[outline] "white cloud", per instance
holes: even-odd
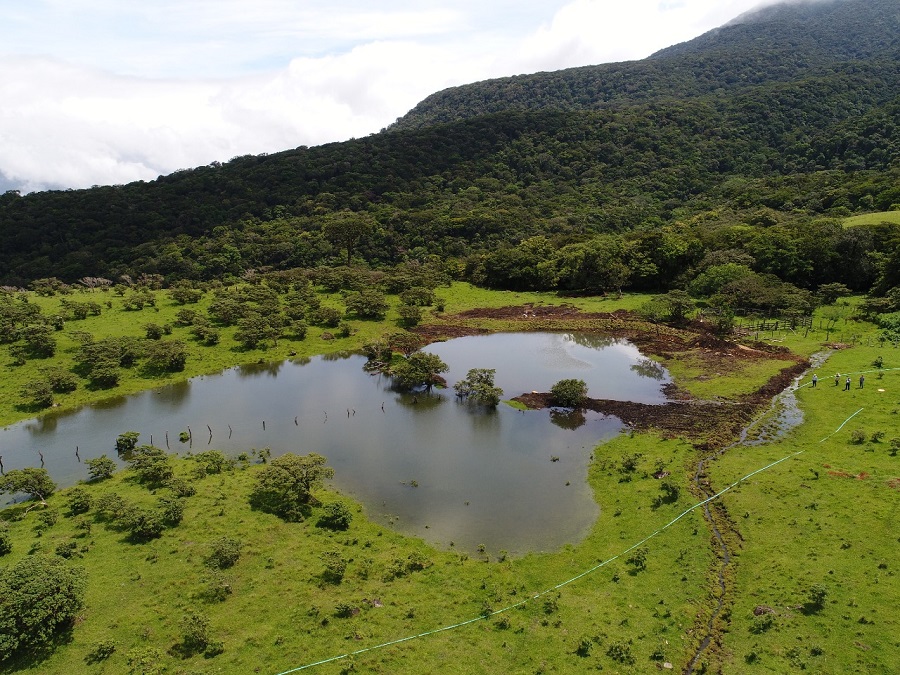
[[[361,136],[378,131],[430,93],[452,85],[500,76],[642,57],[721,24],[754,5],[753,0],[684,0],[680,2],[575,0],[567,4],[458,1],[451,6],[436,0],[393,0],[375,9],[352,0],[295,2],[287,0],[161,0],[152,4],[114,0],[37,0],[32,13],[19,6],[0,30],[0,41],[8,55],[0,55],[0,180],[30,189],[124,183],[246,154],[255,154]]]

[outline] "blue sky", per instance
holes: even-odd
[[[642,58],[661,48],[695,37],[760,4],[760,0],[547,0],[540,2],[501,0],[384,0],[378,4],[356,0],[143,0],[0,0],[0,190],[83,187],[152,179],[175,170],[255,154],[358,137],[379,131],[429,94],[447,87],[499,76]]]

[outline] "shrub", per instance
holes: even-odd
[[[180,625],[182,636],[182,647],[187,654],[194,654],[203,652],[210,643],[209,626],[209,619],[204,615],[191,610],[181,620]]]
[[[8,555],[12,550],[12,540],[10,535],[6,527],[2,527],[0,530],[0,556]]]
[[[78,550],[78,546],[77,542],[71,541],[65,541],[57,544],[55,550],[55,554],[60,557],[67,559],[69,559],[77,556],[80,557]]]
[[[866,432],[861,429],[856,429],[851,432],[850,442],[857,445],[865,443],[867,436]]]
[[[101,662],[109,658],[116,650],[116,643],[111,640],[101,640],[93,644],[85,659],[88,664],[93,664]]]
[[[126,455],[132,452],[135,448],[140,434],[134,431],[128,431],[121,434],[117,437],[115,445],[117,453],[121,455]]]
[[[817,610],[823,608],[829,592],[827,587],[823,584],[815,584],[810,589],[808,595],[808,605]]]
[[[90,459],[85,462],[88,468],[90,480],[100,480],[110,478],[116,469],[116,462],[104,454],[98,458]]]
[[[593,645],[593,639],[589,636],[582,636],[575,645],[574,653],[580,657],[585,658],[589,656]]]
[[[77,378],[71,373],[62,368],[56,367],[45,368],[41,371],[54,393],[68,393],[77,390]]]
[[[223,569],[231,567],[237,562],[240,556],[243,543],[239,539],[223,536],[213,541],[210,545],[210,552],[207,556],[205,561],[207,565],[214,568]]]
[[[230,583],[220,572],[214,570],[209,577],[206,578],[203,589],[200,594],[203,599],[208,602],[223,602],[234,592]]]
[[[351,511],[344,503],[338,502],[333,502],[324,506],[322,515],[319,520],[319,525],[326,528],[334,530],[347,530],[353,517]]]
[[[172,527],[180,524],[183,519],[184,511],[184,504],[181,500],[174,496],[161,496],[158,501],[160,515],[164,523],[168,526]]]
[[[640,547],[633,550],[630,556],[626,559],[626,563],[629,564],[634,572],[642,571],[646,569],[646,562],[648,553],[648,549],[645,547]]]
[[[321,554],[320,559],[324,565],[325,569],[322,575],[325,580],[331,583],[338,584],[341,582],[345,574],[348,561],[342,557],[340,553],[336,551],[326,551]]]
[[[129,666],[129,675],[159,675],[164,672],[163,667],[160,663],[163,657],[162,653],[157,649],[152,647],[138,647],[129,651],[126,656],[126,661]]]
[[[87,512],[91,507],[93,503],[93,498],[88,492],[81,488],[76,487],[69,491],[68,509],[71,515],[78,515]]]
[[[551,387],[551,396],[554,404],[561,407],[569,407],[573,408],[581,406],[587,394],[588,389],[586,384],[583,380],[575,379],[565,379],[559,381]]]
[[[4,661],[20,649],[39,649],[48,645],[60,630],[70,625],[82,607],[85,587],[84,570],[78,567],[71,567],[60,558],[52,556],[34,555],[24,558],[15,564],[0,570],[0,662]]]
[[[631,646],[630,642],[616,641],[611,643],[606,653],[610,658],[619,663],[630,665],[634,663],[635,659],[631,651]]]
[[[130,505],[120,516],[115,518],[115,522],[120,523],[129,533],[133,540],[141,542],[148,541],[161,536],[164,526],[161,515],[153,511]]]

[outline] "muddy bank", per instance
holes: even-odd
[[[420,336],[424,343],[472,335],[482,335],[501,330],[524,331],[578,331],[602,333],[609,336],[627,339],[644,351],[665,358],[676,352],[695,351],[707,359],[727,364],[732,359],[746,359],[780,357],[790,358],[790,352],[782,347],[760,342],[744,341],[740,344],[716,337],[702,320],[694,321],[685,326],[677,328],[649,323],[634,312],[623,310],[608,313],[596,312],[584,312],[573,306],[563,305],[524,305],[495,308],[478,308],[454,314],[435,315],[435,322],[415,327],[410,331]],[[484,321],[503,322],[504,326],[499,329],[485,328]]]
[[[617,417],[630,428],[639,431],[656,430],[668,436],[683,436],[694,441],[699,449],[706,449],[732,441],[752,419],[763,405],[767,405],[773,396],[788,386],[807,366],[803,363],[798,363],[781,371],[755,392],[733,401],[709,401],[690,399],[675,400],[659,405],[601,399],[586,399],[583,408]],[[552,408],[551,394],[534,392],[521,395],[511,399],[533,409]],[[673,387],[669,395],[685,396]]]

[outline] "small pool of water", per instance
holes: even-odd
[[[451,388],[413,395],[395,390],[390,378],[365,373],[361,356],[329,357],[234,368],[216,375],[108,401],[68,413],[51,414],[0,430],[0,450],[6,470],[42,464],[61,485],[72,484],[88,476],[82,461],[105,454],[115,458],[114,439],[126,430],[139,431],[141,444],[153,444],[181,454],[213,448],[232,455],[268,446],[275,456],[286,452],[323,454],[336,472],[335,486],[364,503],[369,517],[437,544],[471,550],[484,543],[489,550],[516,553],[552,549],[581,539],[599,512],[586,481],[588,459],[595,444],[622,431],[619,420],[588,411],[583,417],[518,410],[502,404],[492,411],[458,402]],[[663,403],[668,374],[626,342],[576,334],[530,333],[468,337],[428,346],[451,367],[445,375],[450,386],[473,368],[496,368],[496,385],[503,387],[506,399],[531,390],[546,391],[559,379],[585,379],[591,397]],[[179,433],[191,428],[191,444],[179,443]]]

